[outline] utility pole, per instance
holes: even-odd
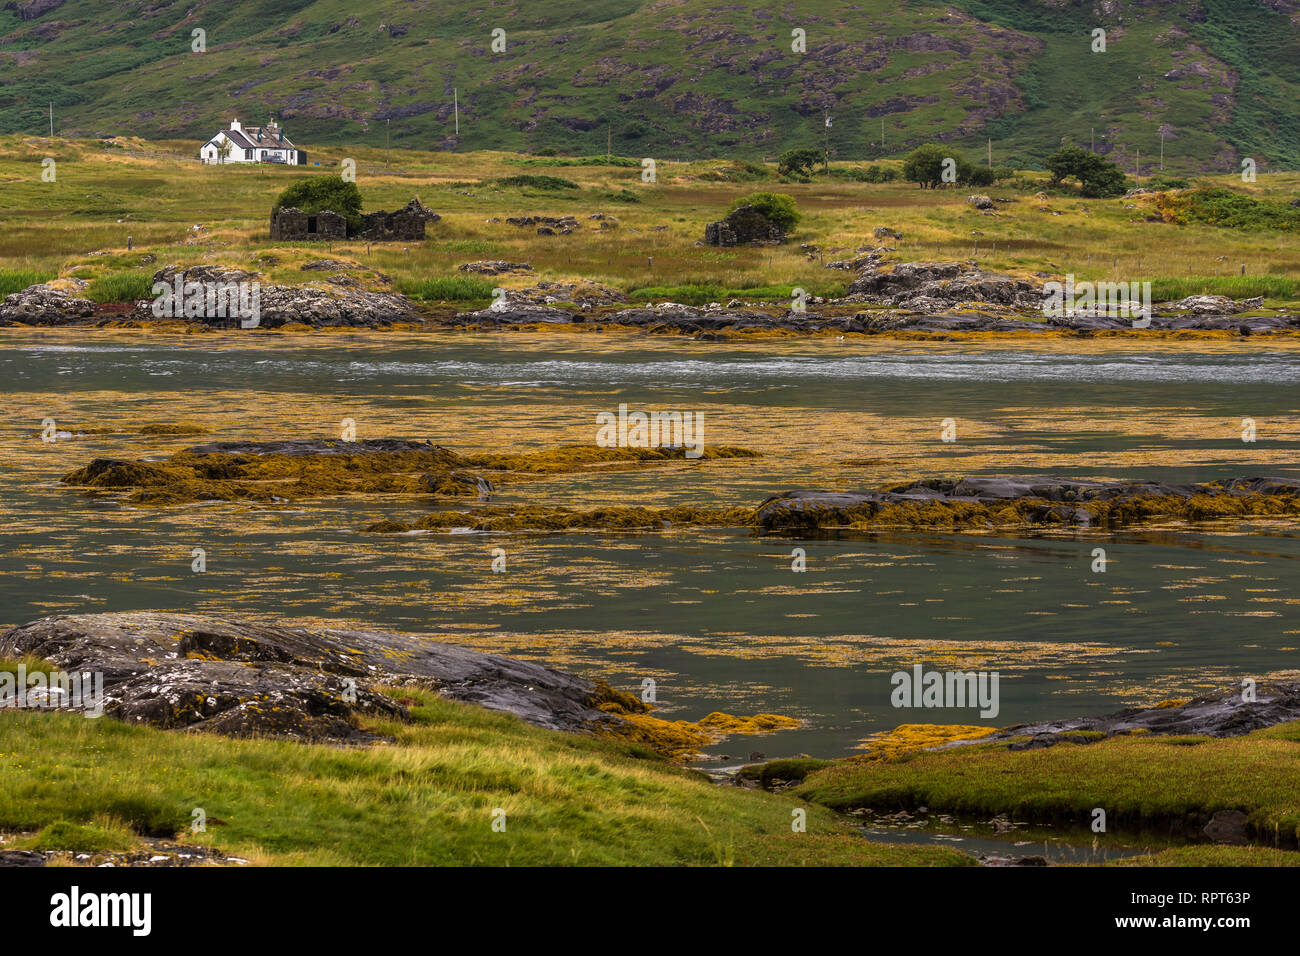
[[[386,118],[386,167],[390,167],[390,128],[391,120],[390,118]]]
[[[829,129],[831,125],[831,121],[828,110],[824,112],[824,158],[825,170],[829,178],[830,171],[829,168]]]
[[[1163,171],[1163,155],[1164,139],[1165,139],[1163,131],[1161,131],[1160,144],[1160,170]]]
[[[49,105],[49,119],[50,137],[53,138],[54,136],[53,113],[52,108],[52,100]]]
[[[987,164],[988,168],[992,169],[991,152],[991,136],[988,140],[988,153]]]
[[[458,110],[458,88],[454,88],[455,129],[456,136],[458,137],[459,133]]]
[[[1095,127],[1093,127],[1091,133],[1091,146],[1090,148],[1093,153],[1095,153]]]
[[[885,147],[885,121],[883,116],[881,122],[881,132],[882,134],[881,143],[882,153]]]
[[[1136,152],[1135,180],[1140,179],[1140,148]]]
[[[606,158],[608,163],[610,159],[611,153],[612,136],[611,127],[607,124],[607,154]]]

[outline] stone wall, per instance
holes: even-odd
[[[328,210],[315,213],[308,213],[292,207],[273,210],[270,223],[270,239],[288,241],[345,239],[347,234],[347,220],[343,216]]]

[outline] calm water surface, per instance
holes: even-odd
[[[354,418],[360,437],[425,437],[461,450],[532,449],[594,441],[594,414],[619,405],[704,411],[707,441],[761,451],[760,459],[542,479],[502,486],[497,503],[751,503],[790,487],[861,488],[930,475],[1019,473],[1198,480],[1249,474],[1298,475],[1300,355],[1288,348],[1182,342],[1164,346],[773,341],[735,345],[633,337],[497,335],[181,336],[0,331],[0,375],[6,408],[0,436],[0,622],[13,625],[51,613],[167,609],[411,630],[604,676],[631,692],[653,677],[663,716],[694,719],[712,710],[789,713],[807,719],[806,728],[767,737],[729,739],[712,750],[719,764],[750,754],[841,756],[870,734],[902,723],[939,722],[1004,725],[1186,695],[1233,680],[1300,672],[1300,534],[1283,526],[1180,528],[1105,536],[1003,538],[936,534],[797,540],[723,530],[635,535],[365,535],[356,529],[380,516],[411,520],[436,506],[414,499],[134,508],[112,495],[84,495],[57,480],[94,457],[163,456],[196,440],[140,436],[146,422],[197,421],[213,432],[205,440],[337,436],[341,418]],[[889,674],[913,666],[1000,672],[1001,713],[983,722],[974,711],[893,709]],[[45,445],[37,436],[46,416],[66,427],[113,431]],[[490,550],[507,548],[508,572],[490,574]],[[939,422],[955,418],[960,441],[940,443]],[[208,574],[190,573],[193,547],[207,551]],[[792,548],[806,550],[807,572],[791,572]],[[1095,547],[1107,549],[1107,573],[1091,571]],[[1242,418],[1255,420],[1257,442],[1241,442]]]

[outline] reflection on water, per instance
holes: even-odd
[[[144,509],[62,487],[57,478],[94,457],[158,457],[196,440],[139,435],[146,422],[199,422],[218,440],[337,435],[341,418],[355,419],[359,437],[423,436],[465,451],[593,443],[595,414],[622,403],[704,411],[708,443],[744,445],[764,453],[757,461],[683,463],[632,472],[549,476],[500,488],[496,503],[753,503],[793,486],[855,488],[926,475],[1044,471],[1071,477],[1209,478],[1245,474],[1293,474],[1300,440],[1295,353],[1183,343],[1153,352],[1069,342],[1079,355],[1057,348],[772,341],[741,346],[594,336],[397,335],[269,337],[2,333],[0,363],[8,414],[0,430],[0,614],[8,625],[52,613],[157,608],[398,628],[601,674],[630,691],[652,676],[665,713],[694,719],[713,709],[805,716],[807,727],[772,737],[728,740],[714,750],[718,763],[747,753],[841,755],[870,733],[905,722],[980,722],[972,711],[892,709],[889,674],[915,665],[1001,672],[1001,725],[1188,695],[1227,681],[1300,670],[1298,537],[1286,527],[1223,527],[1080,537],[864,536],[799,541],[724,530],[638,535],[363,535],[356,529],[382,516],[411,521],[434,505],[415,499],[297,501],[284,506],[213,504]],[[64,426],[111,430],[49,445],[36,438],[46,416]],[[938,422],[958,420],[957,445],[938,441]],[[508,573],[490,573],[491,548],[507,548]],[[206,549],[208,573],[190,573],[190,550]],[[1241,418],[1256,419],[1259,441],[1241,442]],[[791,548],[807,550],[807,573],[791,572]],[[1106,547],[1108,571],[1092,573],[1092,549]]]

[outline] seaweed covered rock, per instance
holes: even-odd
[[[247,500],[272,502],[302,498],[371,493],[433,494],[450,497],[475,497],[492,493],[492,484],[467,470],[468,460],[446,448],[429,442],[404,439],[375,439],[352,441],[321,439],[302,439],[264,442],[214,442],[189,448],[157,461],[97,459],[63,477],[65,484],[93,488],[133,490],[130,500],[138,503],[165,504],[205,500]]]
[[[1171,484],[1156,482],[1108,482],[1020,476],[951,479],[937,478],[864,492],[790,491],[770,496],[756,510],[757,525],[768,531],[805,531],[834,528],[862,529],[892,527],[979,530],[1010,527],[1051,527],[1066,528],[1113,527],[1157,521],[1190,521],[1268,517],[1300,517],[1300,481],[1283,478],[1237,478],[1203,484]]]

